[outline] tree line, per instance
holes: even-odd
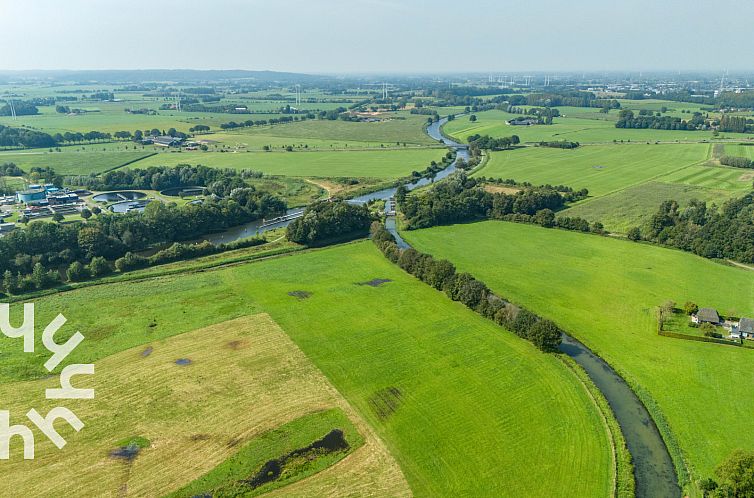
[[[730,259],[746,263],[754,263],[754,192],[750,192],[743,197],[727,201],[720,207],[713,205],[708,207],[705,202],[693,198],[683,210],[675,200],[663,201],[658,210],[644,227],[632,227],[627,234],[631,240],[645,240],[681,249],[707,258]]]
[[[452,300],[461,302],[469,308],[531,342],[541,351],[555,353],[561,342],[562,331],[552,321],[544,319],[521,307],[513,304],[497,296],[481,281],[474,278],[471,274],[457,271],[453,264],[446,260],[438,260],[428,254],[422,253],[412,248],[400,249],[392,236],[380,222],[373,222],[370,230],[372,240],[389,260],[420,280],[445,294]]]
[[[701,113],[695,113],[691,119],[687,120],[682,120],[681,118],[669,116],[657,116],[650,112],[645,111],[636,116],[633,111],[625,109],[619,112],[619,117],[615,124],[616,128],[648,129],[669,130],[683,130],[694,131],[706,128],[706,120]]]
[[[754,167],[754,163],[750,159],[743,157],[731,156],[725,155],[720,158],[720,164],[740,168],[750,168]]]
[[[46,277],[55,274],[61,266],[68,266],[75,262],[90,264],[94,258],[102,258],[107,261],[113,261],[154,245],[189,240],[250,221],[284,212],[286,206],[284,201],[267,193],[256,192],[252,187],[234,190],[228,198],[217,201],[209,200],[200,205],[189,204],[182,206],[153,202],[147,205],[143,213],[133,212],[122,214],[113,214],[95,209],[99,214],[95,217],[87,210],[82,213],[87,222],[62,224],[44,221],[33,221],[23,230],[15,230],[0,239],[0,273],[11,275],[20,289],[29,290],[23,282],[32,282],[35,289],[56,283]]]
[[[220,197],[227,197],[233,189],[242,188],[251,188],[243,179],[261,177],[262,173],[249,170],[238,170],[226,168],[212,168],[201,165],[180,164],[175,166],[156,166],[143,169],[119,169],[107,172],[99,176],[87,175],[65,177],[65,184],[80,186],[95,190],[129,190],[134,189],[163,190],[171,188],[195,186],[206,187],[210,194],[214,194]]]

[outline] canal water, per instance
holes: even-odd
[[[637,498],[676,498],[681,496],[673,463],[666,446],[655,424],[644,405],[624,380],[603,360],[591,352],[585,345],[569,336],[564,334],[560,349],[578,363],[586,372],[607,400],[620,426],[633,460]]]

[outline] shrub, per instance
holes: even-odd
[[[74,282],[84,280],[88,277],[88,271],[80,261],[75,261],[70,264],[66,272],[68,280]]]

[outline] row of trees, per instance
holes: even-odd
[[[723,132],[734,132],[745,133],[750,128],[747,128],[747,118],[743,116],[736,116],[723,113],[719,126],[719,130]]]
[[[754,167],[754,163],[749,159],[744,157],[730,156],[722,156],[720,159],[720,164],[740,168],[750,168]]]
[[[195,186],[207,187],[209,193],[225,198],[233,189],[242,188],[253,188],[244,181],[245,178],[261,178],[262,173],[249,170],[237,170],[226,168],[212,168],[200,165],[179,164],[175,166],[157,166],[144,169],[120,169],[107,172],[99,176],[69,176],[65,178],[65,184],[81,186],[94,190],[123,190],[140,189],[163,190],[171,188]]]
[[[658,210],[644,227],[634,227],[628,233],[628,237],[633,240],[646,240],[674,247],[709,258],[722,258],[735,260],[746,263],[754,263],[754,191],[740,198],[728,200],[719,208],[714,205],[708,207],[705,202],[695,199],[690,201],[685,209],[681,210],[678,203],[673,200],[663,202]]]
[[[560,141],[540,141],[537,145],[541,147],[557,148],[564,149],[574,149],[580,146],[579,142],[575,142],[566,140]]]
[[[553,322],[540,318],[534,314],[493,294],[486,285],[469,274],[457,272],[453,264],[446,260],[437,260],[428,254],[421,253],[412,248],[401,250],[397,245],[394,238],[380,222],[374,222],[370,228],[372,240],[388,259],[397,264],[404,270],[436,289],[442,291],[451,299],[462,303],[471,309],[507,328],[523,338],[528,340],[541,350],[547,352],[556,352],[561,342],[562,331]]]
[[[321,201],[308,206],[301,217],[289,224],[285,235],[289,241],[310,246],[323,245],[332,241],[340,241],[353,239],[366,235],[373,219],[366,205],[356,205],[343,201],[332,202],[328,201]]]
[[[278,118],[274,118],[258,120],[248,120],[240,122],[231,121],[227,123],[222,123],[220,126],[221,129],[232,129],[256,126],[272,125],[276,124],[287,123],[295,121],[301,121],[309,119],[309,115],[293,116],[288,115]],[[311,114],[311,118],[313,119],[315,115]]]
[[[687,120],[670,116],[656,116],[651,114],[635,115],[633,111],[625,109],[619,113],[619,117],[615,125],[616,128],[652,129],[667,130],[687,130],[691,131],[695,130],[704,129],[706,125],[706,121],[704,117],[701,113],[695,113],[691,119]]]

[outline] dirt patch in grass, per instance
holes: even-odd
[[[292,291],[288,292],[288,295],[292,297],[296,297],[297,299],[302,300],[309,298],[312,294],[311,292],[300,290],[294,290],[296,291]]]
[[[739,177],[740,182],[741,181],[750,181],[754,179],[754,172],[748,172],[743,174]]]
[[[382,279],[377,278],[370,280],[370,281],[357,283],[357,285],[364,286],[364,285],[374,287],[378,287],[385,283],[392,282],[392,280],[390,279]]]
[[[139,446],[135,444],[130,444],[127,446],[120,447],[110,452],[110,457],[114,459],[122,459],[127,462],[131,462],[137,457],[141,450]]]
[[[521,190],[520,188],[508,186],[487,184],[483,187],[486,192],[493,193],[501,193],[511,195],[520,192]]]
[[[240,340],[234,340],[227,343],[227,347],[231,349],[232,350],[239,350],[244,348],[248,345],[246,341]]]
[[[380,390],[374,393],[369,399],[369,404],[380,419],[384,420],[388,418],[397,410],[401,403],[402,393],[397,387],[392,386]]]
[[[194,434],[190,436],[190,440],[195,442],[202,441],[206,441],[211,439],[211,436],[208,434],[199,433],[201,434]]]

